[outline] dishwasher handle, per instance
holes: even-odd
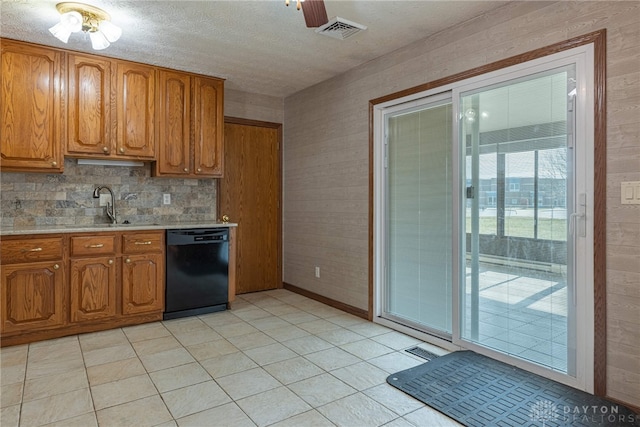
[[[200,241],[206,242],[204,241],[213,242],[220,241],[224,241],[228,240],[228,236],[226,235],[198,235],[200,236],[195,236],[194,235],[193,240],[197,242]]]
[[[227,243],[229,236],[228,229],[190,229],[186,230],[167,230],[167,245],[207,244],[216,244]]]

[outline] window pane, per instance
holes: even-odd
[[[567,151],[566,147],[559,148],[541,151],[539,154],[539,188],[538,201],[539,205],[538,222],[538,238],[551,240],[566,241],[567,237],[567,218],[566,201],[567,179]]]
[[[513,237],[522,237],[535,238],[534,227],[535,222],[534,213],[535,159],[533,151],[505,154],[505,221],[505,235]]]
[[[479,227],[481,235],[497,235],[497,216],[498,208],[496,171],[497,165],[497,154],[494,152],[479,155],[479,163],[480,173],[478,194],[480,209]],[[467,207],[466,216],[466,229],[471,230],[471,215],[472,199],[467,199],[466,203]],[[471,176],[471,165],[470,156],[467,156],[467,177]],[[472,186],[471,179],[467,178],[467,187]]]
[[[396,320],[407,321],[410,325],[450,335],[452,318],[451,309],[451,242],[452,238],[451,189],[451,145],[452,105],[448,103],[434,106],[424,106],[417,110],[396,114],[388,119],[388,163],[387,180],[388,204],[387,209],[388,271],[385,314]]]

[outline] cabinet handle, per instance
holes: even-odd
[[[124,153],[125,151],[126,150],[122,147],[119,149],[120,153]]]
[[[141,242],[138,241],[134,242],[134,245],[151,245],[152,243],[151,241],[147,241]]]
[[[22,249],[21,251],[22,253],[31,252],[39,252],[43,250],[43,248],[39,247],[35,248],[29,249]]]
[[[184,168],[183,170],[186,174],[187,173],[189,172],[188,168]]]
[[[98,244],[85,245],[86,248],[100,248],[104,247],[104,244],[100,244],[102,243]]]
[[[54,270],[58,270],[60,268],[58,264],[54,264],[53,268]]]
[[[109,266],[110,265],[112,265],[114,261],[111,259],[108,261]]]
[[[198,168],[197,171],[199,173],[203,172],[202,171],[201,168]]]
[[[106,146],[104,147],[103,148],[103,152],[107,153],[109,150],[110,149]]]
[[[55,161],[53,161],[51,165],[53,166],[51,167],[57,167],[57,162]]]
[[[124,261],[127,263],[131,263],[131,259],[128,258]]]

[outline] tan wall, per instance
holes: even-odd
[[[224,101],[225,116],[238,118],[277,123],[282,123],[284,114],[284,106],[282,98],[258,94],[244,92],[236,90],[225,89],[225,103]]]
[[[607,86],[608,92],[607,207],[608,395],[640,407],[640,206],[620,205],[620,182],[640,179],[640,2],[608,2],[515,2],[461,25],[415,43],[285,99],[284,178],[284,281],[327,297],[364,309],[368,308],[368,175],[369,171],[368,108],[369,100],[603,28],[607,28]],[[321,279],[314,278],[314,266],[321,266]]]

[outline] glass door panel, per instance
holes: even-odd
[[[461,94],[460,102],[461,120],[460,134],[464,155],[466,198],[462,256],[466,270],[462,280],[460,330],[462,340],[575,376],[575,311],[570,301],[573,294],[573,246],[570,241],[567,206],[573,206],[573,167],[572,150],[568,148],[572,120],[568,107],[575,80],[573,66],[559,69]]]
[[[452,227],[451,190],[452,105],[449,99],[390,113],[386,117],[387,143],[386,194],[386,264],[387,270],[382,317],[440,336],[450,336],[452,331],[451,288]]]

